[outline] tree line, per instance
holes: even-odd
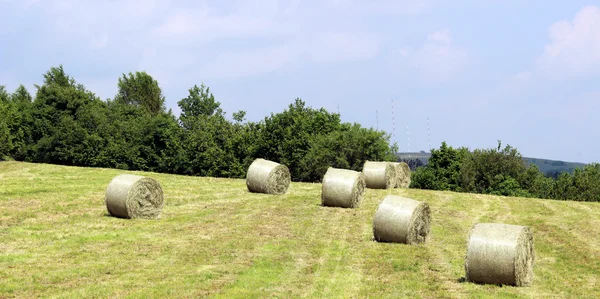
[[[50,68],[43,76],[43,84],[37,86],[33,97],[22,84],[12,94],[0,85],[0,159],[67,165],[149,171],[188,175],[239,178],[245,177],[247,169],[254,159],[261,158],[272,160],[289,166],[293,181],[319,182],[329,166],[361,171],[364,161],[398,161],[397,146],[390,143],[390,135],[382,131],[363,127],[359,124],[341,122],[340,115],[323,109],[313,109],[298,97],[283,112],[273,113],[258,122],[246,121],[245,111],[233,112],[230,120],[208,87],[203,84],[189,88],[188,95],[176,102],[181,111],[178,117],[165,108],[165,98],[157,81],[145,72],[123,74],[117,81],[117,93],[113,98],[102,100],[66,73],[62,66]],[[544,176],[535,165],[527,166],[518,151],[509,145],[490,149],[477,149],[471,152],[466,148],[452,148],[444,142],[439,149],[432,150],[428,165],[419,165],[419,160],[409,161],[413,170],[411,187],[415,188],[516,196],[591,201],[600,201],[600,164],[591,164],[570,173],[561,173],[555,178]]]
[[[157,81],[145,72],[123,74],[117,81],[118,91],[112,99],[102,100],[66,73],[62,66],[50,68],[43,76],[43,84],[34,86],[36,90],[33,97],[22,84],[12,94],[0,85],[0,159],[79,166],[102,167],[202,176],[243,178],[251,162],[256,158],[268,159],[288,165],[294,181],[319,182],[329,166],[360,171],[365,160],[393,161],[396,147],[389,142],[389,135],[382,131],[362,127],[358,124],[341,122],[339,114],[309,107],[298,97],[283,112],[273,113],[257,123],[245,120],[246,111],[236,111],[229,120],[208,87],[202,84],[191,87],[187,96],[176,102],[181,111],[178,117],[165,108],[165,98]]]
[[[477,149],[471,152],[466,147],[454,148],[443,142],[439,149],[432,149],[431,156],[427,165],[419,168],[412,173],[411,187],[425,189],[500,195],[508,196],[531,197],[566,200],[591,201],[600,202],[600,164],[594,163],[575,169],[572,174],[565,172],[560,173],[556,178],[545,176],[534,163],[527,166],[518,150],[507,144],[504,148],[499,140],[497,148],[485,149]]]

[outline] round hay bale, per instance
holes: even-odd
[[[365,184],[364,173],[345,169],[340,169],[329,167],[322,181],[322,191],[321,198],[323,206],[350,208],[355,208],[359,206],[364,192]]]
[[[402,179],[401,182],[399,186],[401,188],[407,188],[410,186],[411,180],[411,172],[410,168],[408,164],[404,162],[400,162],[399,164],[399,168],[401,169],[402,176],[401,174]]]
[[[375,240],[381,242],[390,242],[410,244],[417,244],[425,242],[430,232],[431,214],[428,204],[408,198],[392,195],[387,195],[380,204],[375,214],[373,222],[373,231]]]
[[[396,183],[396,176],[395,167],[389,162],[381,162],[365,161],[363,168],[363,172],[365,176],[366,187],[373,189],[387,189],[394,188]]]
[[[271,161],[259,158],[251,164],[247,172],[246,183],[247,187],[250,192],[272,194],[285,194],[291,182],[291,176],[288,168],[284,165]]]
[[[401,188],[404,178],[405,174],[404,171],[399,162],[392,162],[391,164],[394,166],[396,174],[396,182],[394,188]]]
[[[492,223],[479,223],[474,225],[469,235],[465,266],[466,276],[466,280],[477,283],[500,284],[518,286],[528,286],[533,280],[533,269],[535,257],[533,239],[532,233],[528,227],[515,225]]]
[[[105,202],[109,213],[113,216],[123,218],[131,218],[154,219],[160,217],[164,202],[163,191],[159,183],[155,180],[151,178],[136,175],[126,174],[122,174],[114,177],[107,187],[105,195]]]

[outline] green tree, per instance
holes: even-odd
[[[553,178],[547,177],[543,175],[538,175],[533,184],[528,191],[535,197],[549,199],[556,198],[555,190],[556,188],[556,182]]]
[[[189,94],[186,98],[181,99],[178,103],[178,105],[181,109],[180,120],[184,127],[189,126],[194,120],[196,118],[202,115],[206,116],[223,115],[223,111],[220,107],[220,103],[214,99],[214,95],[211,93],[209,88],[202,84],[199,88],[196,84],[188,90]]]
[[[20,85],[11,96],[12,105],[16,110],[13,118],[11,130],[13,137],[14,148],[11,153],[12,157],[17,160],[26,160],[29,154],[28,151],[29,146],[32,142],[33,119],[31,114],[32,106],[32,96],[23,85]]]
[[[4,116],[0,118],[0,160],[4,160],[10,158],[10,152],[14,149],[13,141],[13,137],[11,133],[11,122],[14,117],[14,111],[11,106],[9,102],[4,100],[5,99],[0,99],[0,115]],[[0,92],[3,90],[0,88]],[[2,96],[0,93],[0,98]]]
[[[491,149],[477,149],[462,162],[461,171],[462,182],[461,186],[464,191],[480,193],[506,193],[507,188],[515,188],[511,194],[522,194],[523,192],[518,180],[526,170],[524,162],[519,152],[514,148],[508,145],[502,149],[500,140],[497,148]]]
[[[592,163],[581,168],[577,168],[573,171],[572,180],[573,184],[569,191],[569,198],[572,199],[584,201],[589,201],[600,202],[600,164],[596,163]]]
[[[87,110],[96,105],[103,105],[102,101],[82,85],[78,83],[64,71],[63,66],[51,68],[44,76],[44,85],[36,86],[37,90],[36,96],[32,106],[32,132],[31,136],[32,146],[32,160],[39,162],[73,165],[88,165],[86,158],[82,154],[83,146],[89,132],[84,128],[79,120],[85,115]]]
[[[362,171],[363,164],[366,160],[377,161],[394,161],[397,147],[389,145],[389,135],[382,131],[378,131],[371,128],[363,128],[358,124],[351,124],[345,123],[340,125],[339,129],[329,133],[315,136],[311,139],[310,146],[306,154],[299,164],[299,172],[298,177],[305,181],[317,182],[320,181],[329,167],[348,169],[358,171]]]
[[[6,90],[5,86],[1,85],[0,86],[0,103],[8,103],[10,99],[10,96]]]
[[[14,103],[23,104],[27,104],[32,103],[33,99],[31,95],[23,85],[21,84],[15,91],[11,96],[11,98]]]
[[[461,168],[465,160],[470,154],[467,148],[460,148],[456,149],[448,145],[443,141],[439,149],[432,149],[430,158],[427,166],[418,168],[411,176],[411,187],[416,188],[439,190],[445,190],[458,191],[462,190],[461,185],[466,185],[471,184],[465,174],[461,172]]]
[[[188,90],[188,96],[177,103],[181,110],[180,121],[183,127],[183,134],[185,157],[182,164],[182,171],[187,174],[194,174],[204,176],[231,177],[240,177],[243,172],[240,159],[234,152],[240,148],[236,148],[236,143],[240,139],[234,135],[244,132],[225,119],[225,114],[220,107],[220,103],[216,101],[209,88],[204,85],[199,86],[195,85]]]
[[[156,115],[165,110],[164,104],[165,100],[158,82],[145,72],[140,72],[125,74],[120,78],[118,80],[118,92],[114,100],[119,103],[132,105],[140,107],[146,110],[153,115]]]
[[[561,172],[557,178],[554,190],[554,198],[562,200],[575,200],[575,198],[571,198],[571,196],[574,192],[573,187],[573,179],[572,175],[566,172]]]
[[[11,123],[14,116],[13,108],[10,102],[10,98],[9,94],[5,91],[5,86],[0,85],[0,115],[3,117],[0,117],[0,160],[3,160],[9,157],[9,154],[12,150],[14,146],[12,141],[13,139],[10,128]]]
[[[328,112],[323,108],[318,110],[307,107],[305,102],[298,98],[281,113],[272,114],[264,119],[264,126],[261,127],[259,145],[256,149],[255,156],[274,161],[287,165],[290,170],[291,174],[293,180],[300,181],[309,179],[302,174],[308,172],[299,164],[305,157],[311,145],[311,141],[315,136],[330,133],[340,128],[340,119],[339,114],[333,114]]]

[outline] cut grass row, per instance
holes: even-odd
[[[0,297],[132,297],[194,297],[239,298],[275,297],[343,298],[383,297],[390,298],[403,296],[432,298],[501,297],[600,297],[600,204],[502,197],[406,189],[368,190],[359,209],[328,208],[320,206],[320,184],[292,183],[287,195],[277,196],[248,193],[244,180],[191,177],[152,173],[130,172],[153,177],[161,183],[165,196],[165,206],[160,220],[126,220],[108,216],[104,202],[104,192],[111,178],[125,171],[14,162],[0,162]],[[532,286],[523,288],[463,283],[467,233],[476,222],[500,222],[530,226],[533,232],[536,252],[535,278]],[[415,246],[372,242],[372,218],[379,202],[390,193],[428,202],[432,212],[432,231],[427,244]]]

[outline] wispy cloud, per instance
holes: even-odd
[[[549,31],[550,43],[545,45],[543,53],[537,60],[537,67],[551,77],[558,77],[587,75],[592,73],[596,74],[600,73],[600,8],[596,6],[586,6],[576,13],[573,20],[562,20],[555,23],[550,27]]]
[[[405,49],[400,50],[401,55],[410,58],[412,65],[416,68],[423,81],[433,83],[442,82],[450,80],[463,70],[468,61],[468,54],[466,49],[454,44],[451,34],[449,29],[445,29],[429,34],[426,41],[421,48],[412,53]]]

